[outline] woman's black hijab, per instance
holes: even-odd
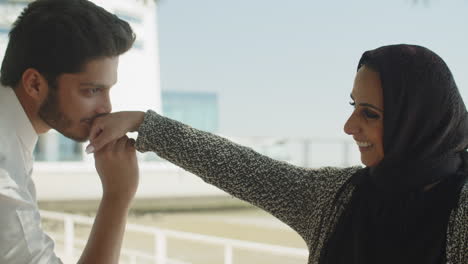
[[[335,207],[343,190],[350,184],[355,186],[351,200],[337,222],[321,253],[320,264],[352,263],[356,264],[377,263],[445,263],[446,230],[451,210],[457,205],[460,191],[467,177],[468,115],[464,104],[449,68],[438,55],[424,47],[411,45],[392,45],[365,52],[358,63],[358,71],[363,65],[379,73],[383,90],[384,102],[384,158],[377,166],[360,170],[340,189],[335,200]]]

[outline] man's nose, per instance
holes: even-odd
[[[97,112],[99,114],[106,114],[111,112],[112,110],[112,105],[110,99],[110,98],[107,94],[100,103],[98,107]]]

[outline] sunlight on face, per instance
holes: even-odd
[[[351,95],[352,100],[351,105],[354,106],[354,111],[348,119],[344,126],[345,133],[352,135],[358,146],[361,154],[361,162],[368,167],[376,166],[384,157],[383,140],[383,113],[384,108],[383,91],[380,78],[379,73],[363,65],[359,70],[356,75],[353,88]]]

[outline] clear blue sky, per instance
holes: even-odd
[[[231,136],[288,136],[345,137],[341,127],[352,110],[348,104],[357,62],[364,51],[388,44],[405,43],[423,45],[438,53],[448,64],[454,75],[464,99],[468,104],[468,0],[430,0],[428,4],[414,5],[412,0],[359,0],[355,1],[303,0],[280,1],[276,0],[159,0],[159,32],[161,67],[161,88],[167,90],[196,91],[210,91],[218,93],[220,106],[220,133]]]

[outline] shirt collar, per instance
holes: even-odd
[[[35,146],[38,139],[38,136],[33,126],[25,112],[16,95],[13,89],[9,87],[0,86],[0,108],[3,113],[5,113],[5,119],[1,121],[5,123],[6,127],[14,129],[16,134],[25,148],[31,153],[33,152]]]

